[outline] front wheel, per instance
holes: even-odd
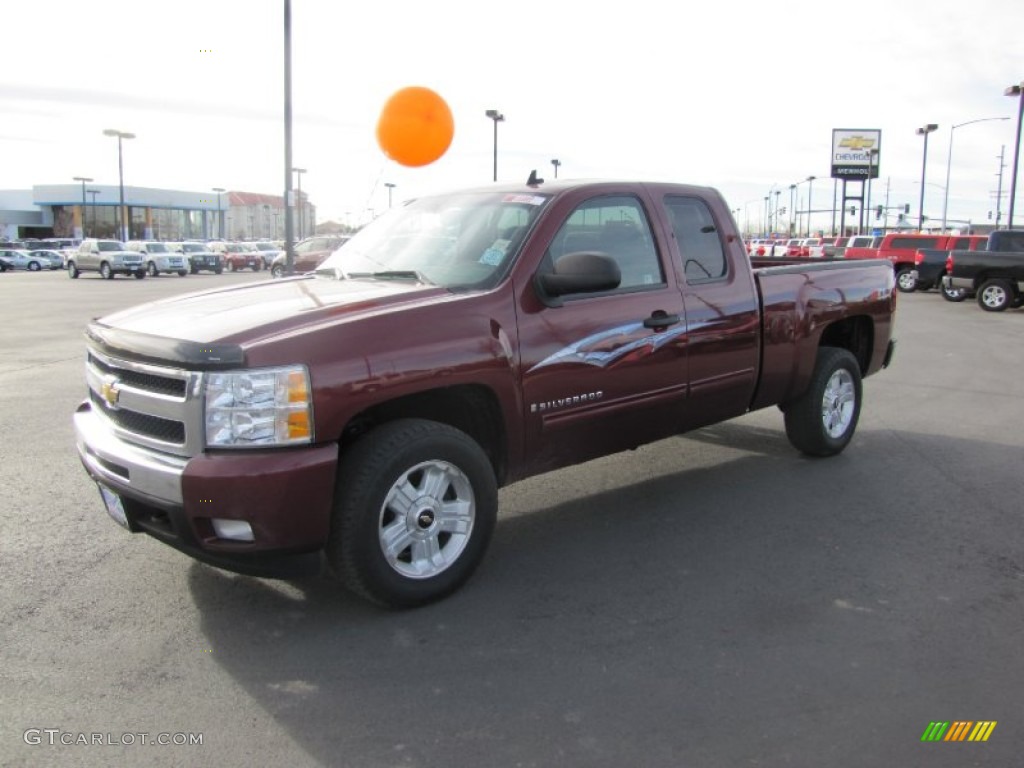
[[[41,266],[39,262],[31,261],[33,262],[29,262],[28,267],[29,271],[41,271]]]
[[[823,347],[818,350],[816,365],[807,391],[797,400],[784,408],[786,433],[792,445],[804,454],[817,457],[825,457],[840,453],[852,439],[859,418],[862,390],[860,367],[855,357],[847,349]]]
[[[76,279],[80,276],[80,271],[77,267],[73,261],[69,261],[67,265],[67,270],[68,274],[71,279]]]
[[[189,274],[188,271],[184,270],[179,270],[177,273],[179,277],[185,277]]]
[[[114,277],[114,273],[108,262],[103,262],[100,267],[100,273],[101,277],[108,280],[112,280]]]
[[[910,293],[915,291],[917,284],[911,269],[901,269],[896,275],[896,286],[900,292]]]
[[[407,608],[429,603],[449,595],[469,579],[484,555],[495,524],[497,509],[497,486],[493,468],[480,446],[470,436],[448,425],[421,419],[402,419],[379,426],[352,447],[340,460],[334,513],[326,552],[332,568],[350,589],[375,602],[394,608]]]
[[[981,309],[992,312],[1000,312],[1010,307],[1014,300],[1014,291],[1009,281],[1001,279],[988,279],[980,287],[977,294],[977,301]]]
[[[274,265],[271,269],[271,274],[273,278],[279,278],[283,277],[284,271],[283,267],[280,265]]]
[[[158,276],[159,272],[154,262],[149,262],[147,269],[149,276],[154,277]]]

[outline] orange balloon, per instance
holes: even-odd
[[[454,133],[454,121],[451,111],[444,99],[431,89],[420,86],[410,86],[395,92],[384,105],[376,129],[378,143],[385,154],[391,159],[403,165],[413,167],[424,166],[437,160],[446,152],[451,143]]]

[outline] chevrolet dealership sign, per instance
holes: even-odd
[[[833,129],[832,143],[831,177],[839,179],[864,180],[868,178],[878,178],[880,157],[880,130],[870,129]]]

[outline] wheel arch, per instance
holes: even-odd
[[[342,454],[356,441],[379,425],[404,418],[416,418],[434,421],[451,426],[469,435],[482,449],[490,462],[500,487],[507,474],[508,465],[507,432],[497,395],[488,387],[474,383],[427,390],[407,395],[371,406],[353,417],[344,427],[340,441]]]
[[[819,339],[818,347],[835,347],[845,349],[851,352],[857,360],[862,377],[868,370],[874,353],[875,329],[874,324],[871,318],[863,315],[841,318],[832,323],[825,328]]]

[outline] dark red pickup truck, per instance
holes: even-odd
[[[861,405],[861,379],[887,366],[893,352],[894,278],[889,262],[819,263],[753,268],[724,199],[713,189],[664,183],[558,181],[544,185],[495,186],[421,198],[387,213],[355,236],[312,275],[220,289],[133,308],[93,321],[86,330],[88,396],[74,416],[79,454],[112,516],[130,530],[148,534],[205,562],[244,573],[284,576],[326,562],[352,589],[381,604],[411,606],[437,599],[460,587],[480,562],[495,526],[498,488],[523,478],[631,448],[772,405],[781,407],[789,440],[808,455],[825,456],[841,452],[855,431]]]

